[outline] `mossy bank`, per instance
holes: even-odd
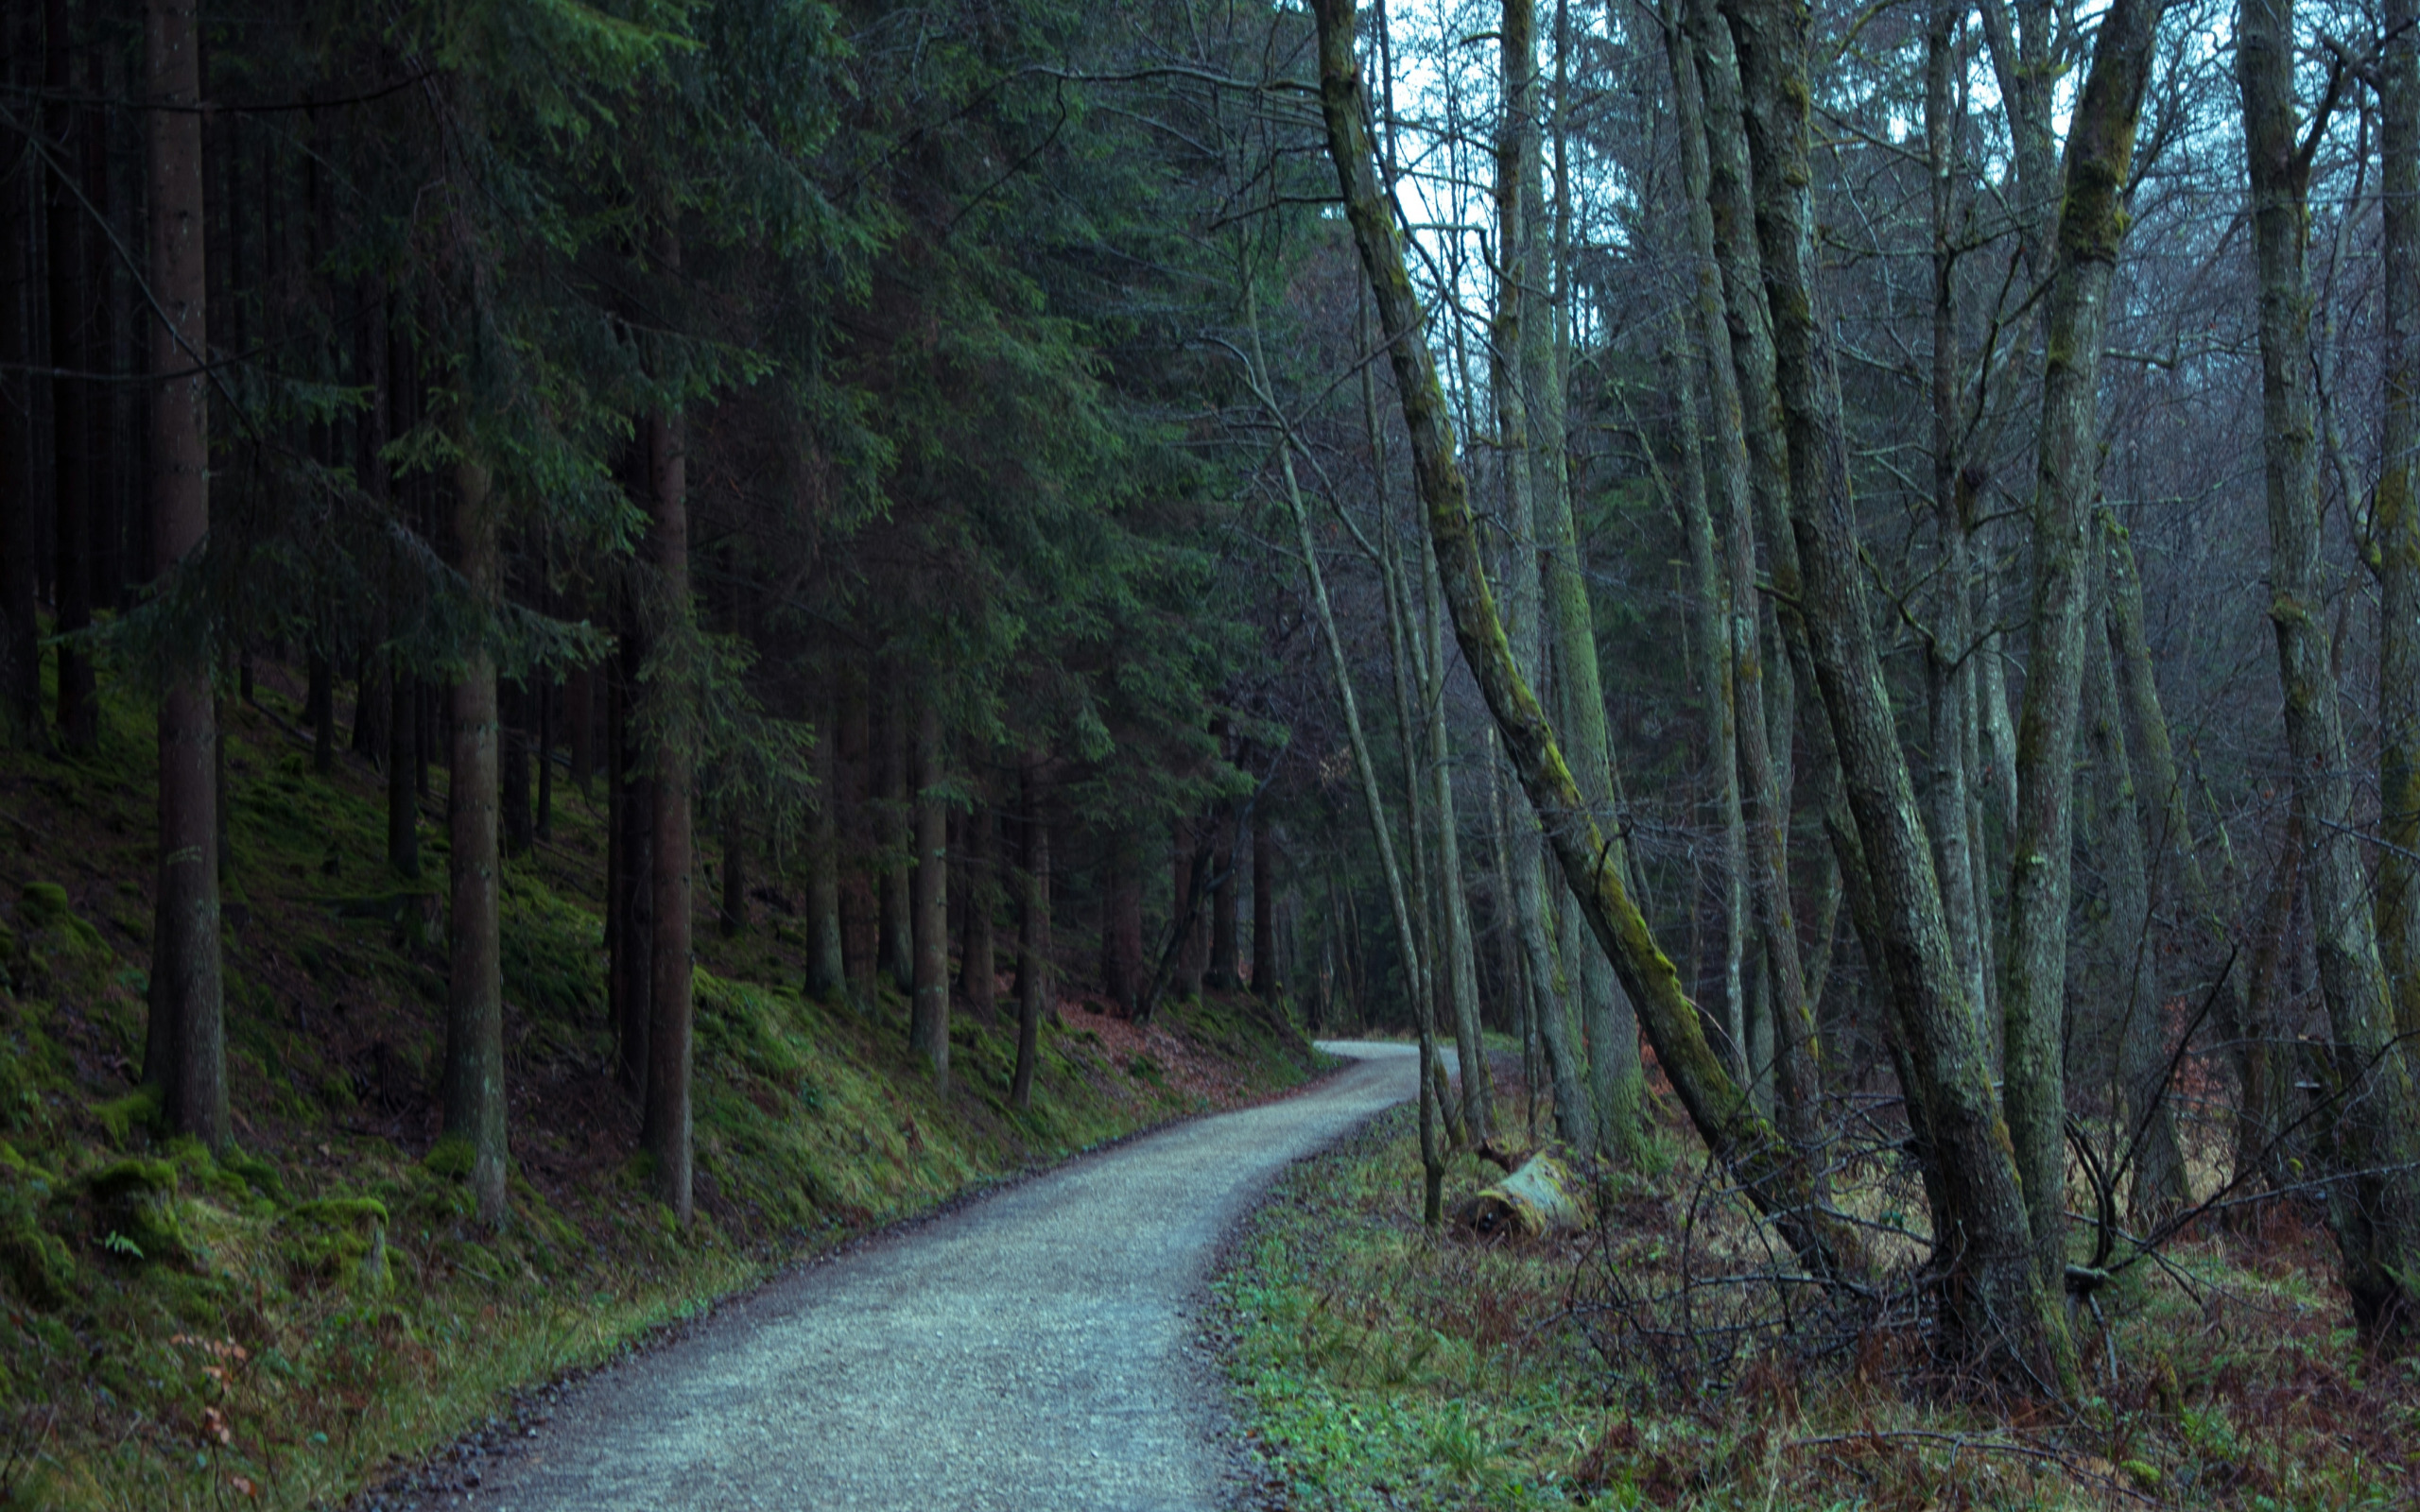
[[[483,1420],[507,1390],[598,1359],[803,1256],[1005,1176],[1150,1125],[1301,1082],[1316,1057],[1279,1015],[1238,996],[1170,1005],[1149,1032],[1079,1009],[1046,1026],[1031,1109],[1008,1105],[1015,1025],[959,1019],[946,1097],[905,1048],[905,1006],[891,994],[859,1005],[808,1002],[798,990],[803,946],[775,875],[754,925],[735,938],[698,929],[697,1222],[676,1231],[636,1160],[636,1112],[614,1082],[602,992],[603,804],[562,788],[549,838],[508,868],[503,903],[512,1174],[510,1223],[493,1235],[474,1225],[461,1152],[437,1140],[436,1089],[444,990],[442,774],[422,814],[424,879],[400,882],[384,866],[383,779],[356,759],[319,776],[298,730],[297,693],[265,669],[258,707],[228,701],[231,793],[225,919],[226,1011],[237,1147],[222,1156],[159,1135],[152,1101],[139,1089],[150,910],[149,724],[110,701],[98,750],[74,760],[0,754],[0,1503],[55,1507],[325,1506]]]

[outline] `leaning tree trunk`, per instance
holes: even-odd
[[[1346,210],[1375,301],[1412,448],[1414,471],[1458,638],[1568,884],[1583,901],[1588,921],[1635,1003],[1663,1070],[1715,1155],[1810,1269],[1829,1275],[1856,1265],[1856,1239],[1823,1211],[1810,1163],[1761,1119],[1703,1039],[1695,1009],[1614,867],[1601,863],[1608,850],[1535,697],[1517,668],[1480,565],[1472,514],[1419,301],[1411,287],[1386,198],[1373,169],[1350,0],[1316,0],[1322,113]]]
[[[947,897],[947,804],[940,787],[943,779],[939,705],[928,693],[917,700],[912,758],[914,865],[911,900],[913,971],[908,1049],[928,1058],[938,1089],[947,1090],[949,1065]]]
[[[2031,644],[2019,715],[2002,1002],[2007,1114],[2032,1228],[2036,1264],[2046,1286],[2058,1285],[2066,1265],[2066,1098],[2063,1058],[2076,744],[2092,558],[2085,548],[2086,516],[2098,473],[2097,384],[2109,290],[2128,217],[2124,205],[2135,135],[2162,0],[2116,0],[2101,25],[2067,138],[2064,195],[2049,281],[2042,412],[2032,521],[2034,569]]]
[[[2420,499],[2415,499],[2414,455],[2420,444],[2420,333],[2413,328],[2420,318],[2420,5],[2413,0],[2387,0],[2384,9],[2384,63],[2380,92],[2381,272],[2385,325],[2382,455],[2372,524],[2380,593],[2380,765],[2382,845],[2378,848],[2377,921],[2381,960],[2395,992],[2397,1027],[2408,1041],[2420,1035]]]
[[[2309,297],[2306,272],[2309,158],[2297,141],[2291,0],[2242,0],[2237,30],[2259,296],[2268,515],[2273,546],[2271,615],[2278,646],[2296,811],[2303,823],[2319,975],[2332,1031],[2336,1163],[2340,1183],[2327,1205],[2357,1323],[2373,1341],[2401,1342],[2420,1327],[2420,1111],[2410,1057],[2398,1040],[2392,988],[2381,965],[2361,857],[2351,778],[2326,630],[2310,392]]]
[[[1956,968],[1929,850],[1881,671],[1853,512],[1831,353],[1812,304],[1806,12],[1785,0],[1735,0],[1724,7],[1737,48],[1759,245],[1791,472],[1791,524],[1800,572],[1799,609],[1872,898],[1880,960],[1912,1081],[1906,1091],[1921,1108],[1948,1228],[1941,1234],[1942,1314],[1953,1352],[2020,1374],[2047,1365],[2064,1388],[2075,1376],[2061,1297],[2032,1272],[2024,1202],[1991,1080],[1987,1045]]]
[[[493,1228],[505,1219],[508,1166],[501,988],[498,688],[493,651],[483,637],[469,650],[452,694],[452,751],[449,768],[449,991],[442,1102],[444,1136],[470,1147],[472,1184],[479,1221]],[[463,576],[485,620],[500,608],[501,553],[488,470],[467,459],[457,468],[454,527]]]
[[[653,756],[649,888],[652,929],[646,1089],[641,1143],[652,1160],[653,1190],[685,1227],[693,1211],[692,1045],[694,1029],[692,954],[695,867],[692,801],[693,752],[688,707],[660,710]],[[645,425],[649,459],[650,519],[647,541],[659,598],[661,634],[672,641],[676,656],[689,655],[699,634],[691,590],[685,467],[685,422],[679,411],[651,412]],[[656,685],[655,696],[691,703],[698,694],[683,678]],[[667,230],[659,238],[659,256],[667,268],[678,267],[679,242]]]
[[[211,680],[211,645],[205,641],[167,646],[157,723],[159,848],[145,1081],[161,1091],[167,1126],[217,1150],[231,1142],[224,1043],[217,869],[216,728]],[[149,499],[156,580],[164,592],[178,572],[193,567],[210,527],[206,380],[200,370],[207,351],[199,0],[147,0],[145,14],[147,96],[157,108],[147,113],[148,198],[147,272],[160,317],[149,332],[148,365],[158,383],[152,396]]]
[[[1316,545],[1293,462],[1294,441],[1290,432],[1280,438],[1279,455],[1287,496],[1331,670],[1336,678],[1365,809],[1378,852],[1398,944],[1407,967],[1416,971],[1420,948],[1390,819],[1378,783],[1377,771],[1365,733],[1348,661],[1318,558]],[[1442,1194],[1444,1161],[1431,1114],[1433,1026],[1429,1015],[1429,1000],[1415,987],[1414,1001],[1421,1044],[1418,1072],[1421,1089],[1420,1140],[1424,1177],[1423,1221],[1433,1229],[1443,1223]],[[1261,403],[1273,418],[1284,415],[1261,379],[1265,370],[1255,318],[1253,333],[1254,367],[1253,377]],[[1377,194],[1373,175],[1370,192]],[[1360,141],[1366,155],[1366,135]]]

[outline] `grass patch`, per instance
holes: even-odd
[[[1725,1301],[1753,1259],[1750,1228],[1685,1168],[1599,1186],[1599,1231],[1513,1246],[1429,1234],[1420,1226],[1416,1117],[1407,1107],[1283,1178],[1217,1280],[1244,1419],[1286,1505],[1302,1508],[2102,1508],[2381,1509],[2420,1504],[2420,1366],[2365,1361],[2351,1335],[2320,1235],[2287,1211],[2260,1234],[2201,1233],[2170,1249],[2173,1275],[2143,1266],[2078,1323],[2097,1395],[2067,1416],[2022,1403],[1966,1401],[1918,1375],[1921,1337],[1914,1323],[1864,1327],[1830,1353],[1807,1348],[1820,1325],[1776,1326],[1770,1309]],[[1449,1171],[1447,1206],[1497,1177],[1495,1167],[1465,1159]],[[1685,1313],[1675,1300],[1684,1274],[1698,1278]],[[1517,1091],[1499,1102],[1516,1127]]]

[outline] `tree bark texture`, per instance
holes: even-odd
[[[1255,806],[1251,824],[1253,907],[1252,974],[1251,988],[1254,995],[1267,1003],[1278,1002],[1285,990],[1277,957],[1276,917],[1276,888],[1277,849],[1267,807]]]
[[[173,646],[163,679],[157,724],[159,853],[145,1082],[161,1090],[167,1126],[218,1150],[231,1143],[224,1042],[217,867],[216,721],[211,680],[212,646]],[[200,550],[210,525],[206,389],[196,354],[207,351],[202,134],[199,110],[200,26],[197,0],[146,0],[145,54],[147,96],[165,108],[147,112],[148,278],[164,317],[149,325],[148,365],[158,386],[152,390],[149,499],[156,580],[164,587]]]
[[[1024,863],[1019,875],[1018,995],[1018,1036],[1011,1102],[1019,1110],[1029,1109],[1041,1022],[1056,1008],[1050,971],[1050,836],[1048,821],[1041,807],[1040,759],[1029,755],[1021,775],[1021,806],[1024,816]]]
[[[508,1164],[502,1024],[498,776],[498,692],[493,653],[483,641],[469,651],[452,693],[452,756],[449,767],[449,982],[442,1105],[444,1135],[469,1145],[472,1185],[479,1221],[493,1228],[505,1219]],[[462,576],[486,614],[500,608],[501,568],[498,527],[487,470],[467,460],[456,469],[454,530]]]
[[[36,356],[26,298],[30,276],[32,157],[21,132],[0,132],[0,734],[39,750],[47,744],[41,708],[37,608],[36,527],[32,491],[32,381],[27,372]],[[13,10],[0,17],[0,82],[13,89],[30,84],[26,63],[38,50],[28,45],[25,16]]]
[[[909,790],[908,709],[895,679],[879,695],[883,708],[877,717],[881,785],[874,810],[881,852],[877,880],[877,962],[879,972],[903,995],[912,994],[914,978],[911,878],[915,850]]]
[[[1881,671],[1853,515],[1832,358],[1811,300],[1806,11],[1789,0],[1734,0],[1724,6],[1737,52],[1761,267],[1773,335],[1776,381],[1789,441],[1792,532],[1798,552],[1799,610],[1870,887],[1878,956],[1914,1081],[1906,1091],[1921,1107],[1946,1211],[1935,1245],[1945,1272],[1939,1303],[1953,1352],[2021,1373],[2043,1370],[2063,1389],[2074,1374],[2061,1295],[2032,1272],[2026,1211],[1977,1016],[1956,971],[1929,849]]]
[[[2420,499],[2415,498],[2414,457],[2420,442],[2420,2],[2388,0],[2384,8],[2383,63],[2379,94],[2381,227],[2379,249],[2385,328],[2380,470],[2371,522],[2379,578],[2381,839],[2377,856],[2377,925],[2381,961],[2394,990],[2398,1031],[2408,1040],[2420,1034]]]
[[[45,0],[43,133],[49,147],[44,159],[49,354],[52,368],[71,371],[89,369],[85,246],[87,217],[69,168],[77,162],[78,112],[73,102],[73,42],[68,0]],[[54,375],[51,384],[55,634],[68,637],[91,627],[93,517],[96,502],[90,485],[89,382],[79,377]],[[59,738],[71,750],[89,750],[97,740],[96,701],[93,662],[78,645],[64,642],[58,648],[56,689]]]
[[[2410,1057],[2397,1040],[2394,995],[2379,959],[2325,615],[2310,381],[2309,294],[2306,270],[2309,162],[2297,140],[2291,0],[2244,0],[2238,10],[2237,57],[2251,186],[2263,379],[2267,506],[2273,551],[2271,616],[2278,646],[2296,812],[2302,820],[2319,977],[2331,1025],[2334,1087],[2329,1097],[2339,1184],[2327,1204],[2356,1321],[2373,1340],[2401,1340],[2420,1326],[2420,1114]]]
[[[2066,1264],[2066,1098],[2063,1058],[2076,738],[2093,560],[2085,546],[2086,515],[2098,475],[2098,378],[2109,291],[2127,219],[2124,197],[2162,0],[2117,0],[2103,20],[2069,132],[2048,296],[2037,481],[2032,503],[2033,629],[2017,731],[2006,954],[2002,966],[2003,1061],[2008,1115],[2045,1285],[2058,1283]]]
[[[913,988],[908,1047],[930,1061],[937,1088],[947,1089],[949,1065],[949,991],[947,914],[947,805],[941,789],[943,779],[940,711],[930,696],[920,699],[915,712],[912,759],[914,868],[912,876]]]
[[[655,723],[660,732],[651,754],[653,798],[650,845],[651,975],[642,1145],[652,1159],[654,1189],[681,1225],[687,1225],[693,1211],[692,1046],[694,1028],[692,942],[694,924],[693,752],[683,710],[666,710]],[[666,635],[689,643],[698,633],[690,574],[684,416],[677,411],[653,411],[646,421],[651,505],[647,543]],[[659,237],[659,260],[677,268],[679,242],[667,231]],[[696,692],[677,682],[656,696],[694,699]]]
[[[1809,1165],[1755,1111],[1704,1040],[1695,1010],[1615,868],[1541,708],[1517,667],[1479,562],[1469,505],[1419,301],[1409,280],[1388,204],[1373,169],[1350,0],[1316,0],[1322,113],[1346,210],[1377,307],[1411,444],[1414,472],[1458,638],[1567,882],[1583,901],[1589,923],[1630,990],[1661,1064],[1703,1137],[1806,1264],[1824,1275],[1854,1264],[1855,1242],[1823,1213]]]
[[[965,915],[961,936],[959,991],[978,1022],[989,1024],[994,1017],[996,1003],[996,952],[994,914],[999,890],[997,882],[998,853],[996,811],[978,788],[977,805],[964,819],[965,863],[961,869]]]
[[[405,671],[400,654],[391,655],[389,689],[390,706],[387,767],[387,849],[389,865],[400,877],[416,880],[420,874],[417,796],[412,785],[417,754],[415,709],[418,682]]]
[[[828,1005],[841,1002],[847,991],[841,916],[838,771],[835,754],[837,721],[830,721],[819,731],[813,756],[816,790],[808,840],[805,923],[807,952],[804,989],[809,998]]]

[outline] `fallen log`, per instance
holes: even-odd
[[[1586,1191],[1568,1164],[1554,1153],[1541,1151],[1530,1157],[1502,1179],[1459,1205],[1453,1216],[1456,1228],[1482,1240],[1519,1241],[1582,1228],[1590,1219],[1590,1206]]]

